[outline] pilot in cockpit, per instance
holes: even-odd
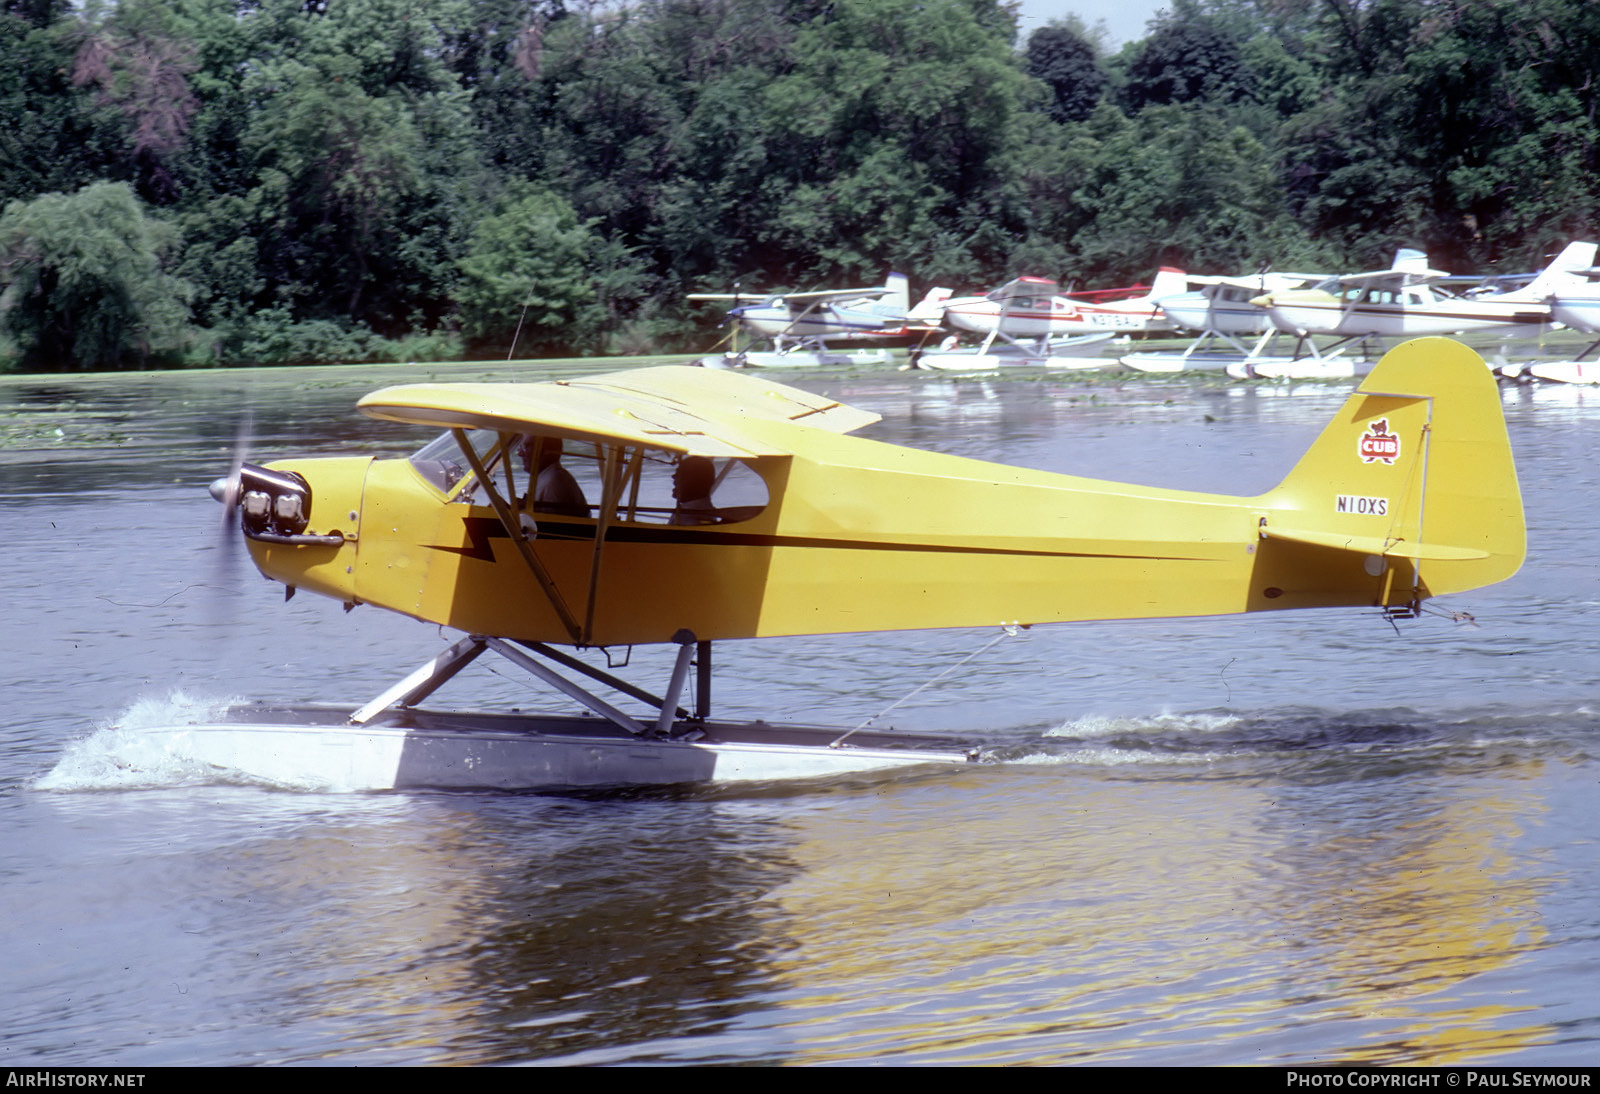
[[[572,474],[561,463],[563,448],[561,438],[545,437],[526,437],[519,448],[524,468],[534,480],[529,499],[525,506],[535,512],[567,516],[590,517],[590,509],[582,489]],[[537,472],[533,463],[537,457]]]

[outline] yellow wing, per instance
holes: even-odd
[[[386,388],[366,396],[357,404],[362,413],[382,420],[464,429],[486,428],[498,431],[647,446],[695,456],[744,458],[791,454],[744,425],[764,421],[790,421],[834,433],[848,433],[878,420],[880,416],[819,395],[745,374],[686,366],[663,366],[620,374],[534,384],[415,384]]]

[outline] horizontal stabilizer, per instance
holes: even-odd
[[[1439,561],[1460,561],[1489,558],[1489,552],[1473,548],[1423,544],[1402,539],[1320,531],[1291,529],[1265,525],[1259,530],[1262,538],[1280,539],[1372,555]]]

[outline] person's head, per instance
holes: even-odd
[[[714,467],[710,459],[700,456],[687,456],[675,468],[673,476],[673,497],[680,501],[687,501],[708,498],[714,485],[715,475]]]
[[[560,461],[563,453],[563,445],[561,438],[530,436],[524,439],[520,447],[521,460],[525,469],[532,472],[534,468],[534,453],[538,453],[538,470],[542,471],[548,467]]]

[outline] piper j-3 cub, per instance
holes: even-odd
[[[327,778],[347,786],[558,788],[813,776],[924,764],[970,764],[983,756],[946,740],[913,735],[717,721],[711,710],[711,648],[720,640],[902,629],[984,627],[1347,606],[1408,618],[1430,597],[1476,588],[1511,576],[1525,555],[1521,499],[1495,381],[1475,353],[1449,340],[1425,339],[1398,347],[1368,376],[1279,486],[1253,498],[1124,485],[904,448],[851,435],[879,416],[750,374],[672,366],[545,383],[429,383],[386,388],[359,400],[364,415],[447,431],[408,459],[321,458],[242,466],[211,491],[236,511],[252,561],[267,578],[343,603],[390,610],[460,632],[461,638],[410,676],[358,708],[238,706],[220,721],[165,730],[195,758],[272,779],[295,750],[314,749],[340,767]],[[487,651],[529,671],[588,708],[583,715],[446,714],[418,705],[469,662]],[[653,643],[678,647],[664,690],[655,695],[566,651]],[[625,697],[613,705],[584,676]]]

